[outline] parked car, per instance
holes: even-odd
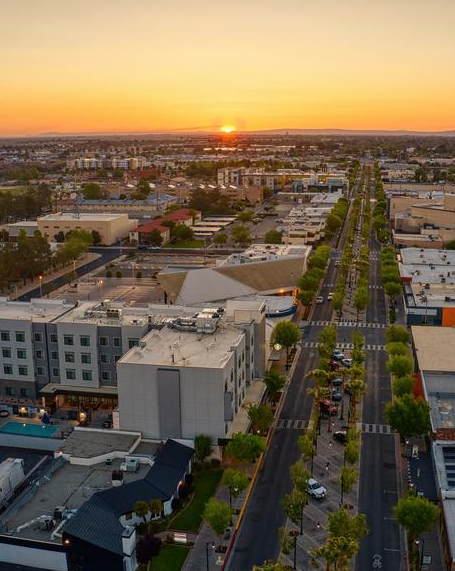
[[[340,387],[343,383],[343,382],[342,378],[336,378],[332,380],[332,386],[335,387]]]
[[[335,263],[335,267],[341,266],[340,265],[340,260],[336,260]]]
[[[342,430],[334,432],[333,436],[335,440],[336,440],[342,444],[346,444],[347,440],[347,431],[345,430]]]
[[[329,415],[336,415],[338,412],[338,405],[337,405],[330,400],[329,399],[325,399],[325,400],[320,401],[320,407],[322,412]]]
[[[330,366],[332,371],[338,371],[340,368],[340,363],[334,360],[331,360],[330,362]]]
[[[316,299],[316,304],[323,304],[324,302],[324,298],[322,296],[318,296]]]
[[[149,249],[151,251],[161,250],[161,247],[157,246],[150,246]]]
[[[350,368],[352,365],[352,359],[350,358],[344,358],[341,360],[341,364],[345,367]]]
[[[333,299],[334,293],[335,292],[330,292],[327,297],[328,300],[331,301]]]
[[[332,358],[337,361],[342,361],[340,360],[344,359],[344,353],[338,350],[334,350],[332,353]]]
[[[323,500],[326,496],[327,492],[324,486],[321,485],[318,481],[313,478],[308,479],[308,484],[307,493],[314,498],[318,500]]]
[[[332,393],[331,397],[333,401],[338,402],[342,400],[342,396],[341,392],[337,390],[333,390]]]

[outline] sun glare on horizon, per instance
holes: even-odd
[[[220,130],[222,133],[229,134],[235,131],[236,130],[235,126],[229,125],[225,125],[221,127]]]

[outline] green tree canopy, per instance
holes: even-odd
[[[402,438],[408,438],[412,436],[417,436],[427,434],[431,429],[429,410],[429,406],[427,402],[420,398],[416,399],[410,394],[404,394],[401,398],[396,398],[391,402],[387,403],[385,410],[385,415],[387,420],[391,427],[399,433]]]
[[[438,520],[439,514],[439,508],[428,500],[426,498],[413,495],[409,495],[400,499],[394,508],[394,513],[398,523],[407,530],[411,543],[421,534],[431,530]]]
[[[249,483],[249,479],[247,475],[242,471],[231,468],[227,468],[223,473],[222,480],[222,484],[228,488],[233,497],[237,497],[243,491],[247,488]]]
[[[402,377],[411,374],[413,371],[413,363],[411,358],[407,356],[397,355],[392,355],[387,364],[387,370],[394,375],[398,377]]]
[[[241,462],[247,462],[252,463],[259,455],[265,451],[265,444],[263,438],[257,435],[252,434],[236,433],[226,447],[226,453],[233,458]]]
[[[289,321],[281,321],[276,324],[273,330],[272,335],[273,343],[278,344],[285,348],[288,356],[290,350],[300,339],[300,331],[297,325]]]
[[[274,416],[271,407],[265,404],[261,404],[257,405],[250,405],[248,408],[248,418],[251,422],[253,431],[262,434],[266,434],[272,425]]]
[[[406,394],[411,394],[415,383],[414,379],[410,376],[405,376],[401,377],[397,377],[393,380],[392,387],[392,391],[395,397],[401,397]]]
[[[286,383],[286,376],[282,375],[275,369],[270,369],[266,374],[264,378],[264,382],[266,386],[268,392],[271,398],[275,397],[284,387]]]
[[[267,244],[281,244],[282,242],[282,232],[272,229],[265,234],[264,242]]]
[[[231,236],[234,242],[241,245],[245,245],[251,242],[251,238],[249,229],[245,226],[235,226],[231,231]]]
[[[211,454],[212,448],[212,439],[210,435],[200,434],[195,436],[195,457],[198,462],[202,462]]]
[[[232,515],[232,511],[228,504],[213,497],[207,501],[203,515],[203,519],[211,529],[215,532],[217,536],[221,538],[230,523]]]
[[[399,342],[408,345],[410,338],[406,328],[398,325],[390,325],[386,331],[386,336],[387,342]]]

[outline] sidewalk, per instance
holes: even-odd
[[[43,287],[54,280],[63,276],[73,271],[73,264],[58,269],[43,276],[42,285]],[[12,299],[18,298],[39,287],[40,283],[40,279],[36,279],[32,282],[28,282],[25,286],[17,287],[16,285],[14,292],[11,292],[9,296]],[[88,264],[101,257],[101,255],[95,253],[87,252],[82,258],[77,260],[75,265],[75,269],[78,269]]]

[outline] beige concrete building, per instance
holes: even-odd
[[[444,243],[455,239],[455,194],[447,194],[440,200],[419,200],[417,197],[412,200],[407,200],[403,197],[391,199],[390,216],[397,238],[399,234],[411,234],[428,236],[437,243]],[[392,213],[392,202],[394,210],[395,214]]]
[[[129,219],[127,214],[105,213],[68,213],[51,214],[38,218],[38,229],[43,235],[47,235],[52,241],[59,232],[66,234],[73,230],[86,230],[89,232],[96,231],[100,233],[102,243],[106,245],[112,245],[120,239],[128,236],[131,230],[137,226],[138,221],[135,219]]]

